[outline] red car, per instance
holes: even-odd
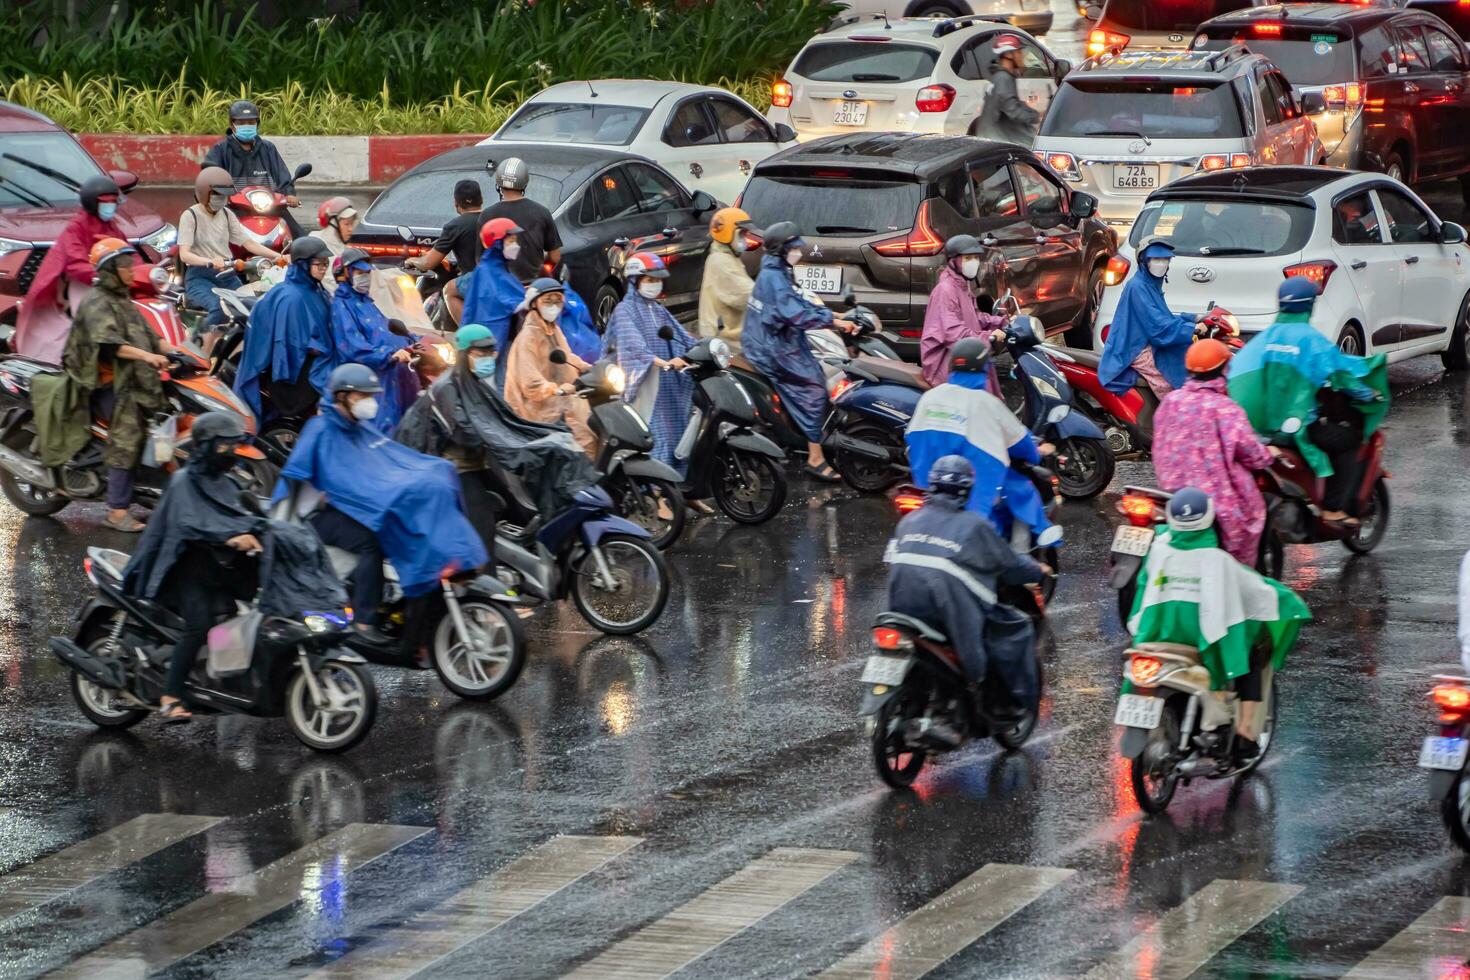
[[[0,100],[0,330],[7,334],[16,322],[18,308],[45,253],[80,207],[76,189],[82,181],[105,172],[71,134],[42,114]],[[141,246],[147,261],[156,261],[173,246],[177,229],[138,201],[126,200],[119,209],[116,219],[129,241]],[[125,194],[138,184],[137,177],[128,171],[106,171]]]

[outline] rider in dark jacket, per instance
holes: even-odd
[[[254,103],[243,99],[231,104],[229,112],[230,128],[222,139],[209,149],[201,163],[201,169],[220,166],[231,174],[236,190],[249,186],[264,186],[285,195],[289,207],[299,207],[300,201],[296,195],[293,176],[275,146],[269,141],[259,137],[260,112]],[[304,232],[289,211],[282,211],[293,239],[302,237]]]

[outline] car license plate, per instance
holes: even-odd
[[[797,286],[818,293],[838,294],[842,287],[842,266],[808,265],[803,264],[794,267],[794,278]]]
[[[1139,557],[1146,556],[1149,552],[1155,533],[1152,528],[1123,525],[1117,528],[1111,547],[1112,552]]]
[[[1462,738],[1431,736],[1426,738],[1423,744],[1418,765],[1423,768],[1457,771],[1463,768],[1470,749],[1470,740]]]
[[[1120,696],[1114,719],[1115,724],[1127,727],[1153,729],[1159,724],[1166,699],[1130,694],[1125,694]]]
[[[861,679],[862,683],[893,686],[900,685],[906,674],[913,659],[905,657],[894,657],[878,655],[868,657]]]
[[[1159,167],[1155,165],[1122,164],[1113,167],[1114,188],[1122,190],[1151,190],[1159,187]]]
[[[868,103],[858,101],[840,101],[835,105],[833,115],[833,123],[837,125],[860,126],[865,124],[868,111]]]

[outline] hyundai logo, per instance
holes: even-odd
[[[1196,266],[1188,269],[1187,274],[1190,280],[1196,283],[1208,283],[1214,280],[1215,274],[1212,269],[1202,266]]]
[[[844,99],[855,99],[857,96],[857,91],[849,89],[844,91],[842,95]]]

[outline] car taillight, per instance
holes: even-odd
[[[923,113],[934,112],[945,112],[951,107],[957,94],[955,88],[943,83],[924,87],[917,94],[915,103],[918,111]]]
[[[1149,526],[1156,522],[1158,514],[1158,508],[1153,498],[1144,495],[1130,494],[1125,494],[1121,499],[1118,505],[1119,511],[1128,519],[1129,523],[1138,526]]]
[[[1280,22],[1274,21],[1261,21],[1253,24],[1253,32],[1259,36],[1280,37],[1283,32],[1283,26]]]
[[[1215,171],[1230,168],[1242,168],[1251,166],[1252,162],[1251,155],[1242,153],[1230,154],[1208,154],[1200,158],[1199,169],[1206,171]]]
[[[771,104],[775,107],[788,108],[792,105],[794,98],[794,89],[791,83],[784,79],[780,79],[772,84],[771,95]]]
[[[874,646],[882,650],[910,650],[914,647],[912,640],[901,631],[888,627],[875,627],[872,632]]]
[[[1337,267],[1336,263],[1329,260],[1323,260],[1296,264],[1283,269],[1283,277],[1288,278],[1295,276],[1303,276],[1317,285],[1319,289],[1324,290],[1332,274]]]
[[[1322,90],[1323,98],[1327,109],[1351,110],[1360,109],[1364,103],[1364,86],[1358,82],[1349,82],[1341,84],[1327,85]]]
[[[371,256],[390,256],[394,257],[417,256],[427,253],[428,249],[419,246],[358,244],[354,242],[353,247],[358,248],[366,252]]]
[[[1131,36],[1101,29],[1094,29],[1089,34],[1086,48],[1086,52],[1089,57],[1099,57],[1104,54],[1111,52],[1115,53],[1120,52],[1127,46]]]
[[[1107,262],[1103,275],[1103,283],[1108,286],[1115,286],[1121,284],[1125,279],[1131,267],[1128,260],[1120,256],[1114,255]]]
[[[1131,678],[1134,683],[1144,687],[1152,687],[1162,671],[1163,664],[1161,660],[1149,656],[1135,655],[1130,660],[1130,672]]]
[[[1081,180],[1080,172],[1075,158],[1071,153],[1057,152],[1037,153],[1050,168],[1060,176],[1066,179]]]
[[[900,493],[894,499],[895,505],[899,512],[906,514],[919,509],[924,505],[925,499],[922,494],[912,493]]]
[[[919,207],[912,230],[904,236],[876,243],[872,247],[875,252],[886,257],[927,256],[937,255],[943,248],[944,242],[931,227],[929,215],[929,201],[925,200]]]
[[[758,250],[763,246],[763,239],[754,233],[749,231],[744,231],[743,236],[746,251],[750,252]]]

